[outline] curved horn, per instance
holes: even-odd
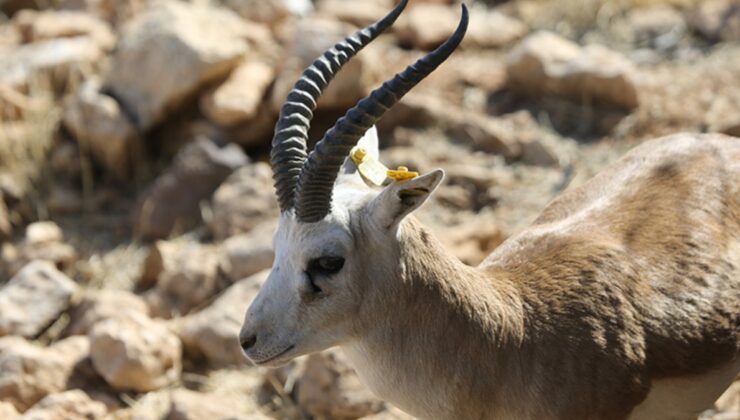
[[[289,93],[280,113],[272,142],[271,157],[274,183],[281,211],[286,211],[294,206],[295,190],[301,169],[307,157],[307,142],[310,123],[319,98],[323,90],[346,62],[394,23],[407,4],[407,0],[402,0],[388,15],[371,25],[351,35],[328,50],[307,68]]]
[[[463,3],[461,20],[456,30],[447,41],[372,92],[346,113],[324,136],[307,159],[300,174],[297,188],[296,213],[299,221],[309,223],[316,222],[324,218],[330,212],[333,186],[339,170],[350,150],[354,147],[365,132],[381,118],[383,114],[406,94],[410,90],[433,71],[450,56],[463,39],[468,25],[468,10]]]

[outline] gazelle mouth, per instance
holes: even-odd
[[[277,359],[282,356],[286,354],[295,348],[295,345],[290,345],[282,351],[275,355],[262,360],[256,360],[252,359],[253,363],[257,365],[263,365]]]

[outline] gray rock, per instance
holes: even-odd
[[[155,316],[167,318],[187,314],[223,289],[228,284],[227,280],[222,278],[219,269],[221,255],[219,246],[204,245],[193,243],[172,242],[158,241],[151,249],[145,263],[144,277],[154,281],[142,279],[141,284],[151,283],[155,287],[148,292],[146,297],[152,312]]]
[[[76,389],[46,396],[23,415],[23,419],[28,420],[56,420],[65,419],[94,420],[103,419],[107,413],[107,409],[104,403],[92,400],[83,390]]]
[[[45,76],[51,79],[53,87],[59,88],[65,85],[69,77],[74,74],[78,75],[84,70],[95,69],[102,60],[104,53],[93,39],[85,36],[79,37],[54,39],[20,46],[0,55],[0,83],[4,83],[16,89],[25,90],[33,78]]]
[[[261,162],[256,162],[241,168],[235,172],[219,186],[213,196],[212,209],[213,216],[209,224],[211,230],[217,239],[224,239],[237,234],[248,232],[256,226],[268,220],[276,218],[279,213],[273,187],[272,170],[268,164]]]
[[[190,420],[213,419],[254,420],[267,420],[270,418],[263,415],[257,414],[244,414],[238,402],[231,398],[213,393],[202,393],[184,389],[177,389],[170,393],[170,411],[166,420]]]
[[[12,403],[18,411],[24,411],[46,396],[67,389],[77,366],[83,362],[89,355],[90,343],[88,337],[78,336],[60,341],[48,348],[43,348],[33,344],[19,337],[6,337],[0,338],[0,400]]]
[[[271,239],[276,227],[276,221],[272,220],[259,225],[246,234],[236,235],[224,241],[222,249],[224,257],[221,263],[221,271],[228,276],[231,281],[236,281],[271,267],[274,257],[274,252]]]
[[[178,379],[181,371],[181,345],[178,339],[163,323],[155,321],[136,311],[127,311],[126,315],[108,319],[96,324],[90,332],[90,354],[94,368],[110,385],[119,390],[131,390],[141,392],[153,391],[171,384]]]
[[[270,271],[262,271],[231,286],[209,306],[201,311],[174,321],[173,326],[182,341],[185,352],[191,358],[204,358],[211,364],[216,366],[231,365],[244,365],[246,361],[237,338],[247,308],[258,292],[261,286],[267,277]]]
[[[309,356],[305,366],[305,370],[298,382],[298,404],[310,415],[317,418],[330,418],[337,419],[358,418],[380,412],[384,409],[385,404],[371,393],[361,382],[357,375],[347,363],[342,353],[333,349],[325,352]]]
[[[548,94],[571,97],[576,100],[586,100],[618,106],[630,109],[638,106],[638,98],[637,87],[634,80],[634,67],[630,61],[618,53],[599,45],[588,45],[582,48],[576,44],[551,32],[540,31],[526,37],[508,56],[507,61],[508,84],[511,88],[521,93],[532,95]]]
[[[72,296],[78,287],[75,283],[49,262],[43,261],[34,261],[25,266],[0,290],[0,335],[19,335],[25,337],[34,337],[38,335],[47,327],[64,311],[68,308]]]
[[[94,40],[101,49],[106,50],[112,49],[115,43],[115,37],[111,28],[108,23],[88,13],[79,11],[69,11],[47,10],[42,11],[24,10],[14,16],[13,20],[25,43],[36,42],[57,38],[67,38],[79,36],[87,36]]]
[[[131,311],[147,314],[148,308],[144,300],[138,296],[126,291],[104,289],[102,290],[90,290],[85,292],[80,302],[75,305],[70,312],[70,322],[64,331],[65,335],[86,335],[98,323],[110,318],[114,318]]]
[[[246,28],[238,16],[227,10],[210,8],[182,2],[167,1],[150,8],[125,25],[105,84],[124,105],[134,119],[134,123],[142,130],[148,130],[166,118],[171,110],[181,105],[192,96],[206,83],[225,76],[235,67],[248,48],[243,36]]]
[[[140,139],[137,131],[116,101],[111,97],[100,92],[100,83],[94,79],[85,82],[77,92],[64,100],[63,123],[80,145],[91,153],[92,157],[102,166],[120,179],[126,179],[132,172],[132,164],[138,143]]]
[[[155,181],[150,190],[145,193],[137,212],[135,232],[137,236],[147,239],[165,238],[174,233],[183,233],[201,221],[200,205],[202,201],[208,200],[217,188],[233,171],[247,163],[248,159],[239,147],[231,144],[221,148],[211,141],[204,138],[200,138],[182,148],[176,156],[170,168]]]

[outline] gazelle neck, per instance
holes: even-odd
[[[454,412],[459,416],[459,407],[454,407],[454,395],[469,395],[473,392],[486,392],[493,398],[506,398],[498,390],[496,371],[508,364],[504,359],[512,353],[501,350],[521,340],[524,322],[520,300],[513,285],[495,278],[489,273],[465,265],[445,251],[436,239],[410,217],[404,223],[399,237],[401,262],[392,282],[395,286],[380,300],[385,307],[374,309],[378,315],[372,327],[355,341],[343,347],[363,380],[379,395],[411,413],[422,418],[446,418]],[[490,355],[487,362],[471,364],[469,360],[481,360],[481,354]],[[471,406],[471,418],[480,417]],[[427,395],[428,400],[420,401],[420,395]]]

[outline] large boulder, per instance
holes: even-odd
[[[35,261],[28,264],[11,279],[0,291],[0,336],[7,335],[19,335],[25,337],[35,337],[58,318],[60,314],[68,308],[72,296],[77,289],[77,285],[48,261]]]
[[[201,202],[209,199],[216,189],[233,171],[247,163],[248,158],[238,146],[231,144],[221,147],[206,138],[199,138],[182,148],[177,154],[170,168],[155,181],[150,190],[145,193],[137,212],[135,229],[137,236],[147,239],[165,238],[174,233],[181,233],[188,230],[201,221]]]
[[[97,162],[120,179],[127,179],[131,172],[135,152],[139,141],[139,137],[136,129],[125,114],[116,100],[100,91],[100,82],[94,79],[85,82],[78,91],[65,99],[63,114],[63,123],[73,136],[92,156]]]
[[[181,371],[181,344],[177,337],[161,322],[155,321],[136,311],[129,311],[126,316],[112,318],[96,324],[90,333],[90,353],[94,369],[115,389],[142,392],[152,391],[170,385],[178,379]]]
[[[224,239],[237,234],[248,232],[256,226],[268,220],[276,218],[279,213],[273,187],[272,170],[268,164],[261,162],[256,162],[240,169],[232,174],[214,193],[212,203],[212,210],[213,216],[210,222],[210,228],[216,238]]]
[[[88,337],[76,336],[58,342],[47,348],[42,348],[19,337],[6,337],[0,338],[0,400],[12,403],[18,411],[24,411],[49,394],[63,391],[69,387],[77,368],[85,361],[89,354],[90,343]]]
[[[165,1],[149,9],[125,25],[105,84],[131,114],[136,125],[142,130],[148,130],[168,116],[169,111],[181,105],[195,94],[204,84],[225,76],[236,66],[248,49],[244,36],[245,27],[240,18],[231,11],[195,5],[183,2]]]
[[[93,401],[83,390],[75,389],[56,394],[49,395],[40,401],[23,415],[23,419],[32,420],[59,420],[63,419],[74,420],[102,420],[107,413],[106,405],[101,402]]]
[[[638,95],[635,80],[635,70],[631,62],[620,54],[599,45],[589,45],[582,47],[551,32],[540,31],[526,37],[509,55],[507,59],[508,84],[514,90],[525,94],[536,95],[548,94],[571,97],[576,100],[586,100],[630,109],[638,106]]]
[[[239,343],[238,336],[247,308],[258,292],[268,275],[270,271],[262,271],[231,286],[209,306],[201,311],[174,321],[173,326],[182,341],[184,349],[188,357],[195,359],[204,359],[214,366],[235,365],[242,365],[246,362]]]

